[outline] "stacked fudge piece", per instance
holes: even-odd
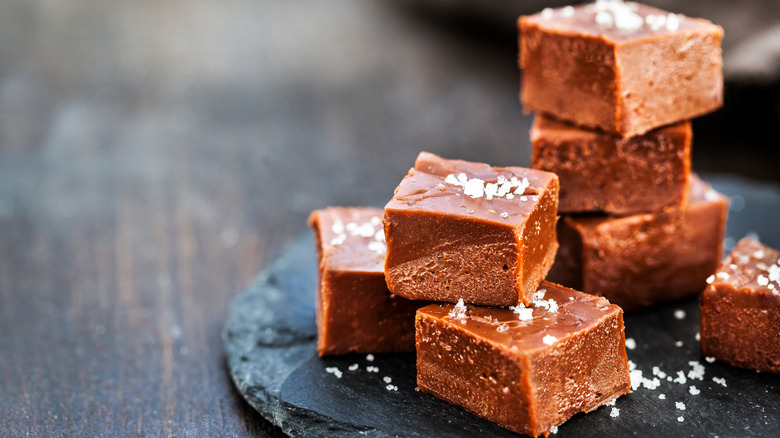
[[[531,131],[533,150],[532,167],[556,173],[561,178],[558,229],[560,250],[548,279],[586,292],[602,295],[627,311],[700,293],[721,258],[728,200],[691,172],[692,129],[689,120],[722,106],[721,28],[707,20],[685,17],[640,4],[611,0],[601,0],[588,5],[550,9],[519,19],[522,78],[521,98],[525,111],[537,111]]]
[[[320,289],[317,297],[318,347],[319,355],[417,350],[418,388],[514,431],[535,436],[548,433],[577,412],[589,412],[631,391],[621,308],[604,299],[544,281],[557,252],[556,227],[559,186],[555,173],[518,167],[492,167],[486,164],[446,159],[422,151],[384,210],[361,208],[330,208],[313,212],[309,220],[315,234],[319,260]],[[416,346],[409,339],[415,332]]]

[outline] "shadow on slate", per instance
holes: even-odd
[[[290,435],[313,436],[514,436],[511,432],[424,393],[416,391],[415,360],[414,354],[378,355],[370,362],[364,354],[319,358],[316,352],[315,299],[317,264],[313,239],[308,233],[289,246],[246,290],[232,301],[222,336],[231,376],[240,393],[264,417]],[[643,387],[617,401],[614,407],[602,407],[589,414],[578,414],[560,427],[557,436],[631,435],[636,436],[701,436],[780,435],[780,377],[707,362],[700,357],[697,336],[699,328],[698,300],[694,298],[625,315],[626,337],[636,340],[636,347],[627,354],[646,379],[658,378],[654,390]],[[780,212],[780,189],[740,179],[704,176],[716,189],[733,198],[726,235],[729,245],[750,232],[758,235],[765,244],[780,248],[780,228],[776,225]],[[703,377],[697,380],[693,362],[703,367]],[[326,368],[336,367],[343,375],[339,378]],[[726,387],[712,379],[725,379]]]

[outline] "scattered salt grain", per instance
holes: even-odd
[[[543,19],[548,20],[552,18],[554,13],[553,9],[548,7],[542,10],[541,15]]]
[[[694,380],[703,380],[705,372],[705,367],[697,361],[689,361],[688,363],[692,368],[688,373],[688,378]]]
[[[446,186],[442,183],[441,182],[436,184],[436,188],[443,191],[444,190],[446,190]]]
[[[367,372],[369,372],[378,373],[379,369],[378,367],[373,366],[369,366],[366,368]]]
[[[509,326],[506,324],[502,324],[498,326],[497,329],[498,332],[504,332],[508,330]]]
[[[652,374],[662,379],[666,378],[667,376],[668,375],[657,366],[654,366],[652,369]]]
[[[632,338],[626,338],[625,343],[626,348],[627,348],[630,350],[634,350],[636,347],[636,343],[634,339]]]
[[[675,344],[676,347],[682,347],[683,345],[683,341],[676,341]]]
[[[607,406],[615,406],[616,402],[616,399],[612,399],[612,400],[604,404]]]
[[[392,378],[388,376],[384,376],[386,377],[383,377],[384,382],[386,383],[390,383],[392,382]]]
[[[458,319],[461,323],[465,323],[467,315],[466,316],[467,308],[462,298],[461,298],[449,313],[448,316],[451,319]]]
[[[552,345],[557,339],[556,337],[549,335],[545,335],[542,340],[544,344],[548,345]]]
[[[570,6],[565,6],[561,11],[561,15],[564,17],[571,17],[574,15],[575,11],[574,7]]]
[[[370,362],[374,361],[375,358],[373,354],[368,354],[365,359]]]
[[[691,395],[696,395],[700,394],[701,391],[697,388],[694,386],[690,386],[689,391]]]
[[[509,214],[507,212],[503,212],[499,214],[499,216],[505,219],[508,218]]]
[[[557,434],[558,430],[558,426],[551,426],[550,430],[550,434]]]
[[[341,378],[343,373],[336,367],[329,367],[325,368],[325,370],[326,372],[334,375],[338,378],[340,379]]]
[[[713,377],[713,382],[717,383],[723,386],[723,387],[727,387],[726,381],[725,378]]]
[[[676,409],[681,410],[686,410],[686,407],[684,403],[682,402],[675,402]]]
[[[348,369],[351,371],[356,371],[359,367],[359,365],[357,363],[355,364],[350,365]]]
[[[695,336],[696,341],[700,341],[700,332],[697,332]]]
[[[673,382],[681,384],[685,384],[687,381],[687,380],[683,371],[677,371],[677,377],[672,380]]]
[[[686,312],[685,311],[681,309],[677,309],[676,311],[675,309],[674,315],[676,319],[681,320],[685,318],[686,314]]]
[[[518,315],[518,319],[522,321],[527,321],[533,319],[533,309],[528,308],[521,304],[516,305],[518,306],[511,306],[508,308],[514,312],[514,313]]]
[[[725,272],[719,272],[716,274],[716,278],[723,280],[728,280],[729,278],[729,274]]]
[[[769,279],[763,275],[759,275],[757,278],[757,282],[759,286],[767,286],[769,283]]]
[[[709,363],[714,363],[716,359],[714,358],[716,357],[705,357],[705,361]]]
[[[707,285],[708,284],[712,284],[715,278],[715,276],[714,275],[710,275],[706,280]]]
[[[612,408],[610,413],[610,417],[615,418],[619,416],[620,410],[619,408],[613,407]]]
[[[678,416],[677,420],[679,421],[677,422],[684,422],[684,417],[682,416]]]
[[[390,384],[389,383],[386,387],[387,390],[390,391],[398,391],[398,387],[394,385]]]
[[[665,400],[666,398],[665,394],[661,393],[663,394],[659,394],[658,398],[662,400]]]

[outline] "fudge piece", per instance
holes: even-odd
[[[749,238],[740,240],[730,254],[723,262],[715,274],[707,279],[708,284],[701,297],[701,352],[706,357],[713,357],[734,366],[780,374],[780,288],[780,252]]]
[[[691,170],[691,149],[692,131],[690,122],[684,122],[651,131],[643,135],[625,139],[617,136],[579,128],[541,115],[536,115],[530,134],[533,146],[532,167],[556,173],[560,179],[558,213],[603,212],[618,215],[657,211],[667,207],[681,207],[687,200]]]
[[[604,296],[627,311],[698,294],[704,289],[706,279],[716,268],[721,258],[729,199],[719,193],[693,174],[688,204],[684,208],[619,217],[597,216],[566,216],[559,221],[558,235],[560,247],[556,261],[547,279],[586,292]]]
[[[414,313],[423,303],[411,301],[389,293],[384,279],[383,266],[386,249],[382,224],[383,210],[376,208],[343,208],[332,207],[312,212],[308,222],[314,231],[319,262],[319,290],[317,294],[316,315],[318,331],[318,352],[320,356],[352,353],[406,352],[414,351]]]
[[[695,117],[718,108],[722,105],[723,83],[721,50],[722,28],[704,19],[696,19],[631,2],[607,0],[581,6],[547,9],[534,15],[521,17],[518,22],[520,34],[520,65],[523,70],[521,96],[525,111],[541,111],[582,126],[599,129],[626,137],[642,134],[654,128]]]
[[[418,309],[416,321],[417,363],[417,384],[420,389],[513,431],[534,436],[546,434],[578,412],[588,412],[630,391],[629,368],[627,362],[622,310],[604,298],[582,293],[544,281],[530,307],[498,308],[435,304]]]
[[[393,197],[386,206],[384,219],[387,248],[385,275],[390,292],[407,298],[449,302],[463,301],[483,305],[511,305],[521,301],[527,303],[553,263],[557,246],[555,230],[558,189],[558,178],[553,173],[517,167],[491,167],[486,164],[444,159],[426,152],[421,152],[412,168],[397,188]]]

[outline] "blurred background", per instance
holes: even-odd
[[[277,432],[248,407],[233,388],[225,368],[220,337],[228,302],[291,240],[305,232],[309,211],[328,205],[383,205],[420,150],[498,165],[529,165],[531,116],[522,114],[518,96],[516,16],[567,3],[560,1],[487,2],[459,0],[377,2],[351,1],[141,0],[37,1],[0,1],[0,428],[0,435],[260,435]],[[778,188],[780,155],[776,131],[780,124],[780,3],[770,0],[688,2],[657,0],[647,2],[671,11],[708,18],[724,27],[725,108],[694,121],[694,170],[706,174],[732,174]]]

